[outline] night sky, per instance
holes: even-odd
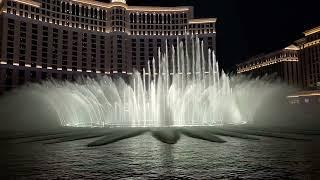
[[[320,25],[320,11],[319,0],[230,0],[127,0],[128,5],[165,6],[194,6],[195,14],[195,18],[208,17],[214,17],[218,18],[217,27],[217,52],[218,60],[227,71],[234,70],[236,64],[244,61],[248,57],[262,53],[280,49],[289,45],[294,41],[302,36],[302,32],[313,27]],[[109,2],[108,0],[104,2]]]

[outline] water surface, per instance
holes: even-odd
[[[86,146],[93,139],[56,144],[44,145],[41,143],[33,143],[15,144],[1,141],[1,164],[2,168],[1,179],[121,179],[213,179],[283,179],[289,177],[295,179],[317,179],[320,175],[320,137],[314,137],[312,142],[267,138],[263,137],[260,141],[248,140],[223,137],[227,142],[222,144],[209,142],[182,136],[180,141],[174,145],[170,145],[164,144],[154,139],[148,132],[147,134],[108,145],[99,147],[94,147],[90,148]]]

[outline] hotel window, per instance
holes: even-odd
[[[57,79],[57,73],[52,73],[52,77],[53,79]]]
[[[36,78],[36,71],[31,71],[30,74],[31,79],[33,82]]]
[[[76,11],[75,13],[78,17],[80,12],[79,5],[76,5]]]
[[[6,90],[8,90],[12,88],[12,79],[13,69],[7,69],[6,72],[6,86],[7,84]]]
[[[157,46],[158,48],[161,47],[161,39],[157,39]]]
[[[46,80],[47,78],[47,72],[42,72],[41,74],[41,78],[42,80]]]
[[[130,23],[133,23],[134,21],[134,16],[131,12],[130,14]]]

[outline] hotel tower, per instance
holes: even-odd
[[[216,43],[215,18],[194,19],[193,7],[164,7],[128,6],[125,0],[113,0],[109,3],[106,3],[90,0],[2,0],[0,6],[0,93],[28,82],[38,82],[49,78],[73,81],[79,76],[85,76],[94,77],[98,75],[131,75],[134,69],[141,71],[154,56],[158,62],[158,48],[177,46],[178,39],[183,40],[198,36],[202,42],[207,55],[208,49],[216,50]]]

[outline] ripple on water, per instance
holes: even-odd
[[[234,178],[249,179],[260,179],[285,178],[289,177],[299,179],[313,179],[320,176],[320,157],[319,153],[320,147],[318,139],[312,142],[291,141],[280,139],[265,138],[260,141],[253,141],[228,137],[224,137],[227,143],[219,144],[191,138],[185,136],[181,136],[181,140],[176,144],[172,145],[168,145],[155,140],[149,134],[133,138],[120,141],[116,143],[105,146],[90,148],[84,146],[93,140],[84,140],[57,144],[43,145],[35,143],[29,144],[9,144],[2,142],[0,151],[2,163],[7,167],[6,173],[1,173],[1,179],[17,178],[18,179],[54,179],[58,178],[75,179],[179,179],[230,179]]]

